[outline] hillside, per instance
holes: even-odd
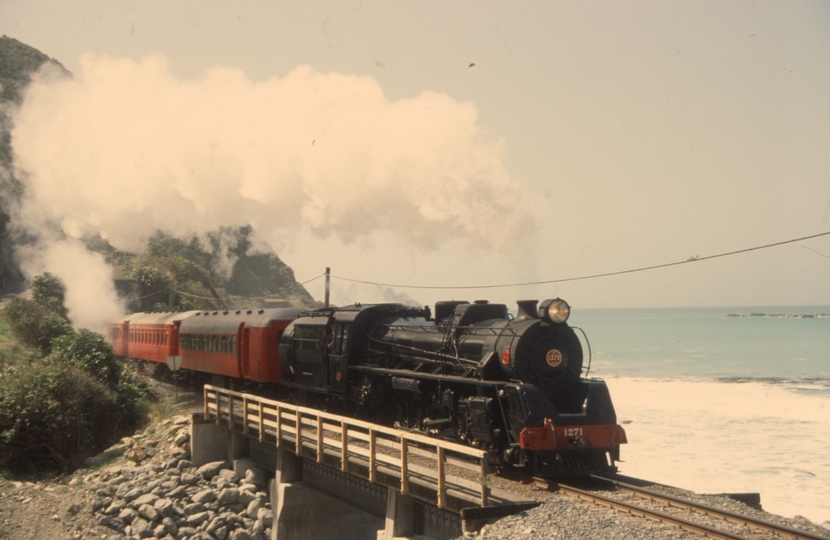
[[[119,293],[125,298],[133,300],[130,307],[133,311],[154,311],[202,309],[229,309],[275,307],[315,307],[315,301],[302,285],[297,284],[292,269],[283,263],[275,253],[264,247],[252,248],[253,231],[250,226],[213,232],[206,241],[193,238],[187,241],[160,234],[151,240],[146,249],[140,253],[130,253],[116,250],[100,239],[93,239],[86,242],[89,248],[104,255],[107,261],[115,267]]]
[[[23,278],[13,259],[13,247],[5,234],[9,223],[8,204],[16,197],[20,195],[22,188],[14,175],[10,139],[10,111],[22,98],[22,88],[31,81],[31,75],[46,62],[50,62],[62,70],[69,74],[61,64],[36,49],[4,35],[0,39],[0,289],[14,288],[22,284]]]

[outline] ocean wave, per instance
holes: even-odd
[[[729,377],[718,377],[714,379],[718,382],[729,383],[754,383],[777,384],[791,385],[795,384],[800,385],[830,387],[830,378],[816,377],[760,377],[738,376],[731,376]]]
[[[731,384],[740,384],[751,383],[777,386],[791,392],[805,395],[830,396],[830,379],[818,377],[796,377],[792,378],[776,377],[722,377],[714,379],[717,382]]]

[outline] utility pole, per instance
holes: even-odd
[[[325,272],[325,308],[329,308],[330,302],[330,267],[326,267]]]

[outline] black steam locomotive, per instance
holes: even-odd
[[[396,304],[356,305],[301,313],[281,334],[279,346],[282,374],[280,384],[305,400],[327,403],[381,423],[457,441],[487,450],[495,464],[520,467],[542,477],[614,472],[620,444],[627,442],[624,431],[618,423],[607,387],[603,380],[582,378],[583,356],[580,341],[567,321],[571,310],[565,301],[556,299],[543,301],[519,301],[517,317],[509,317],[507,306],[485,302],[437,302],[434,317],[429,308],[414,308]]]

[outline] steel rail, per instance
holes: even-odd
[[[635,493],[655,501],[663,502],[671,506],[690,510],[736,523],[751,526],[770,531],[787,538],[817,540],[828,540],[828,536],[821,536],[768,521],[727,510],[661,493],[615,480],[594,475],[592,479],[609,483],[623,490]]]
[[[630,503],[613,499],[559,483],[548,484],[549,486],[556,485],[560,491],[568,495],[572,496],[633,515],[659,522],[673,525],[681,529],[698,533],[710,538],[721,540],[748,540],[746,537],[687,520],[676,516],[655,510],[649,509]]]

